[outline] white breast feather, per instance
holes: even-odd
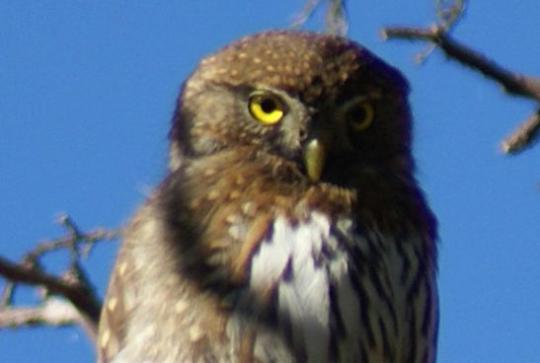
[[[337,244],[334,238],[330,236],[330,227],[329,220],[320,213],[312,213],[310,218],[293,226],[283,217],[278,218],[274,223],[272,236],[263,241],[259,250],[253,258],[250,285],[253,290],[266,289],[272,286],[277,286],[277,300],[280,319],[287,319],[291,322],[292,338],[295,346],[305,346],[308,362],[323,362],[328,361],[328,353],[330,338],[329,325],[330,311],[329,280],[333,278],[332,274],[342,274],[346,272],[346,268],[330,268],[330,262],[327,256],[323,255],[322,250],[324,245],[331,250],[335,250]]]

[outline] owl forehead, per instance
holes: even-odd
[[[261,33],[243,38],[229,45],[217,53],[202,60],[200,66],[185,86],[189,94],[190,88],[198,88],[207,82],[219,83],[231,86],[254,85],[273,87],[301,95],[304,100],[314,100],[323,93],[331,92],[351,78],[359,78],[370,79],[369,73],[382,67],[389,67],[358,44],[341,37],[307,32],[281,31]],[[377,81],[385,81],[380,77],[376,77]]]

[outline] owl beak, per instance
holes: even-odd
[[[308,177],[312,182],[317,182],[321,177],[326,159],[326,149],[322,142],[317,138],[313,138],[305,145],[304,152],[304,162]]]

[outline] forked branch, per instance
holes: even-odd
[[[501,147],[505,153],[516,153],[533,144],[540,134],[540,78],[513,72],[499,65],[475,50],[462,44],[450,36],[449,32],[463,11],[463,5],[461,1],[460,7],[452,12],[453,16],[446,21],[428,28],[406,27],[387,27],[382,30],[382,34],[385,39],[419,40],[429,42],[440,49],[451,59],[455,60],[468,67],[499,83],[505,91],[512,95],[529,99],[538,103],[537,110],[510,135],[503,141]],[[451,25],[447,22],[451,20]]]
[[[42,325],[52,326],[61,325],[81,325],[91,338],[95,339],[100,312],[101,303],[81,264],[81,257],[85,257],[91,250],[94,244],[100,241],[113,240],[118,238],[119,234],[118,230],[97,229],[87,233],[80,232],[73,221],[67,216],[62,216],[58,221],[66,229],[67,234],[61,238],[41,243],[24,257],[21,262],[14,262],[0,256],[0,275],[5,279],[5,283],[0,302],[0,327],[14,327]],[[58,276],[46,272],[41,266],[40,260],[48,253],[60,250],[68,250],[70,254],[70,264],[64,273]],[[15,306],[12,298],[16,288],[19,284],[34,286],[41,292],[41,302],[34,306]]]

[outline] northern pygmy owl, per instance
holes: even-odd
[[[437,325],[436,260],[436,222],[414,177],[414,164],[411,152],[411,117],[407,101],[408,85],[400,73],[358,44],[341,37],[304,32],[274,31],[246,37],[203,59],[180,93],[170,132],[170,159],[168,175],[138,212],[128,228],[111,279],[100,322],[98,343],[99,359],[105,362],[390,362],[395,363],[435,362]]]

